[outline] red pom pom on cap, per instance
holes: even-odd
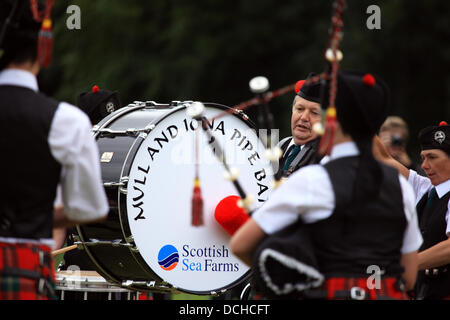
[[[376,81],[374,77],[370,74],[365,74],[362,79],[363,83],[367,86],[372,87],[375,85]]]
[[[94,85],[92,89],[92,92],[95,93],[99,91],[99,87],[96,85]]]
[[[439,126],[447,126],[448,125],[446,121],[441,121],[439,124]]]
[[[226,197],[220,201],[216,207],[214,215],[216,220],[223,228],[226,232],[232,235],[249,219],[249,215],[245,211],[243,208],[238,205],[238,201],[241,200],[239,196],[234,195]]]
[[[295,90],[296,94],[298,94],[306,80],[299,80],[295,85]]]

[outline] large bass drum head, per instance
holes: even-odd
[[[142,141],[135,154],[129,155],[120,178],[128,177],[127,191],[120,194],[122,224],[127,225],[144,265],[153,271],[158,277],[179,290],[199,294],[209,294],[229,288],[243,280],[250,270],[245,264],[232,254],[229,248],[230,235],[224,231],[214,218],[214,212],[218,203],[227,196],[239,194],[231,182],[224,179],[225,168],[215,155],[222,149],[229,166],[239,171],[238,180],[245,192],[253,196],[252,209],[262,205],[269,196],[273,175],[270,163],[264,156],[264,147],[255,130],[244,117],[230,114],[210,122],[209,127],[215,139],[208,138],[195,120],[186,115],[186,107],[180,107],[167,114],[156,122],[154,128]],[[197,167],[203,201],[203,225],[197,226],[192,225],[192,201],[196,169]],[[225,107],[213,104],[206,104],[204,115],[208,120],[223,112]]]

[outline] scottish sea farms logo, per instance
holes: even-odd
[[[178,251],[174,246],[170,245],[164,245],[160,250],[158,254],[158,262],[162,269],[169,271],[175,268],[177,265],[179,261],[179,255]]]
[[[226,261],[230,258],[229,249],[223,245],[218,247],[216,245],[201,247],[193,247],[187,244],[181,245],[182,251],[179,253],[175,246],[169,244],[164,246],[159,250],[158,257],[158,262],[161,268],[167,271],[173,270],[181,261],[181,269],[178,271],[196,272],[200,271],[211,272],[239,272],[239,263]]]

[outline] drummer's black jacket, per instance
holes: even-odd
[[[3,170],[0,186],[0,237],[8,237],[29,239],[52,238],[53,214],[53,205],[61,172],[61,166],[52,156],[48,140],[52,121],[58,106],[57,102],[28,88],[9,85],[0,85],[0,92],[0,148],[1,152],[0,165]]]
[[[419,227],[423,238],[423,242],[419,252],[427,249],[439,243],[448,239],[446,235],[446,228],[447,224],[445,217],[450,196],[450,191],[441,198],[435,200],[429,207],[425,206],[428,199],[428,193],[424,195],[417,205],[417,210],[419,221]],[[440,299],[450,296],[450,264],[438,268],[434,268],[426,274],[424,270],[419,271],[416,286],[416,296],[420,299]]]

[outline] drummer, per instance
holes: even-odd
[[[77,100],[78,107],[88,116],[92,124],[96,124],[109,114],[121,108],[121,101],[119,93],[120,92],[101,89],[96,85],[90,90],[79,94]],[[95,270],[95,267],[84,251],[73,250],[65,253],[63,257],[64,263],[58,267],[64,270],[73,265],[78,267],[82,270]],[[69,229],[66,236],[65,229],[63,236],[65,238],[67,246],[74,244],[73,234],[76,234],[75,229]]]
[[[0,208],[0,299],[55,299],[53,262],[50,253],[53,244],[52,235],[52,227],[67,227],[88,222],[98,221],[105,218],[108,212],[108,205],[101,179],[98,148],[91,134],[91,124],[87,116],[70,104],[53,100],[40,93],[36,77],[40,70],[49,63],[49,46],[38,46],[38,36],[42,21],[36,21],[32,12],[35,10],[51,12],[51,8],[40,6],[33,8],[28,0],[14,1],[6,0],[0,2],[0,34],[5,35],[0,41],[0,108],[2,112],[0,119],[0,126],[4,132],[8,132],[7,138],[0,139],[0,147],[3,152],[0,162],[5,171],[4,176],[5,181],[0,188],[1,199]],[[58,182],[61,186],[63,207],[53,208]],[[52,22],[45,18],[42,25],[49,26]]]

